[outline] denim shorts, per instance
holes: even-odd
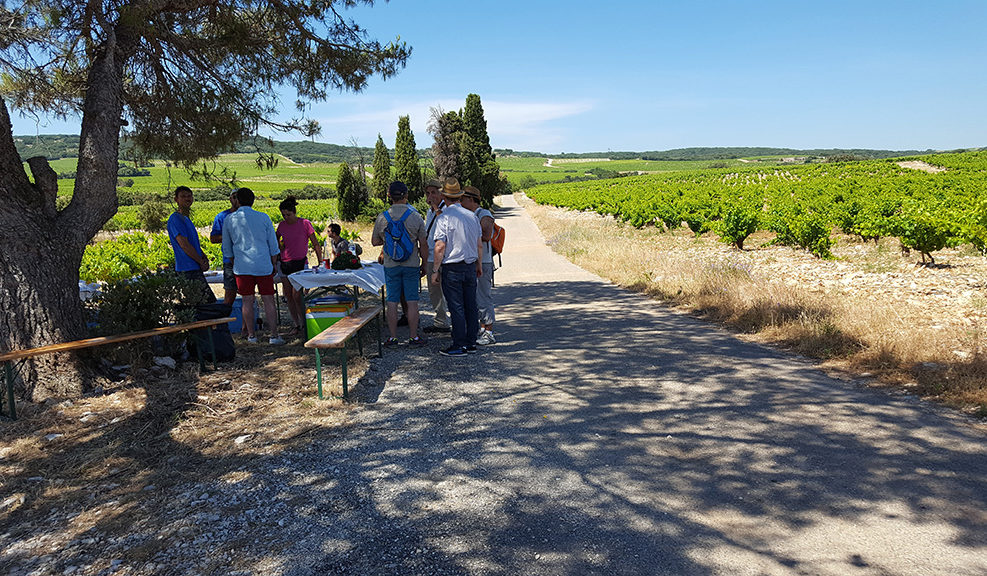
[[[402,292],[406,301],[418,301],[419,297],[419,282],[420,278],[419,267],[395,266],[397,267],[385,267],[386,293],[386,302],[401,302]]]

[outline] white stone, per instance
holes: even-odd
[[[169,369],[173,369],[176,367],[176,363],[174,359],[170,357],[154,357],[154,363],[155,365],[164,367]]]

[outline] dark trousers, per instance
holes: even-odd
[[[188,279],[201,284],[203,293],[204,303],[215,303],[217,300],[206,279],[202,270],[191,270],[178,272],[178,274],[182,275]]]
[[[442,263],[441,268],[441,285],[451,323],[453,347],[464,347],[475,344],[476,339],[479,328],[478,319],[478,309],[476,295],[477,284],[476,267],[475,263],[454,263],[450,264]]]

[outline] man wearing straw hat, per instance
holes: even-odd
[[[436,268],[433,272],[432,281],[440,283],[452,325],[452,345],[439,353],[448,356],[461,357],[476,350],[476,336],[478,332],[477,280],[482,274],[482,266],[479,256],[481,252],[481,227],[476,215],[463,207],[460,202],[463,192],[456,178],[446,178],[442,191],[446,205],[435,224],[435,247],[434,252]]]

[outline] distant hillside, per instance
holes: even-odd
[[[935,150],[899,150],[839,149],[814,149],[804,150],[785,148],[748,147],[703,147],[699,148],[685,148],[662,151],[631,152],[627,151],[616,151],[581,153],[566,153],[551,155],[538,152],[518,151],[507,149],[494,150],[499,155],[527,157],[578,158],[609,158],[613,160],[628,160],[687,161],[723,160],[767,156],[831,157],[838,156],[852,157],[862,159],[880,159],[933,153]]]
[[[609,158],[615,160],[633,160],[688,161],[721,160],[765,156],[843,157],[861,159],[880,159],[933,153],[933,150],[806,149],[751,147],[702,147],[642,152],[620,151],[616,152],[568,153],[552,155],[539,152],[496,149],[496,154],[503,156],[570,158]],[[251,142],[244,142],[229,152],[252,153],[258,150],[279,153],[298,163],[310,163],[321,162],[332,163],[347,162],[352,164],[359,163],[361,151],[364,163],[372,162],[374,151],[372,147],[355,147],[306,141],[274,141],[273,147],[260,140],[258,146]],[[47,156],[50,160],[77,157],[79,137],[75,135],[40,135],[36,136],[15,136],[15,142],[22,160],[38,155]],[[121,159],[128,158],[130,147],[127,142],[121,141]],[[427,150],[420,150],[419,155],[427,156]]]
[[[253,153],[258,151],[279,153],[298,163],[312,163],[321,162],[332,163],[347,162],[353,164],[360,162],[360,152],[362,151],[364,163],[372,163],[374,147],[356,147],[306,141],[291,142],[285,141],[275,141],[271,147],[261,139],[256,145],[252,142],[243,142],[228,152]],[[15,144],[22,159],[40,155],[52,160],[63,158],[73,158],[78,156],[79,135],[39,135],[37,136],[15,136]],[[129,158],[131,147],[127,141],[121,139],[119,156],[123,159]]]

